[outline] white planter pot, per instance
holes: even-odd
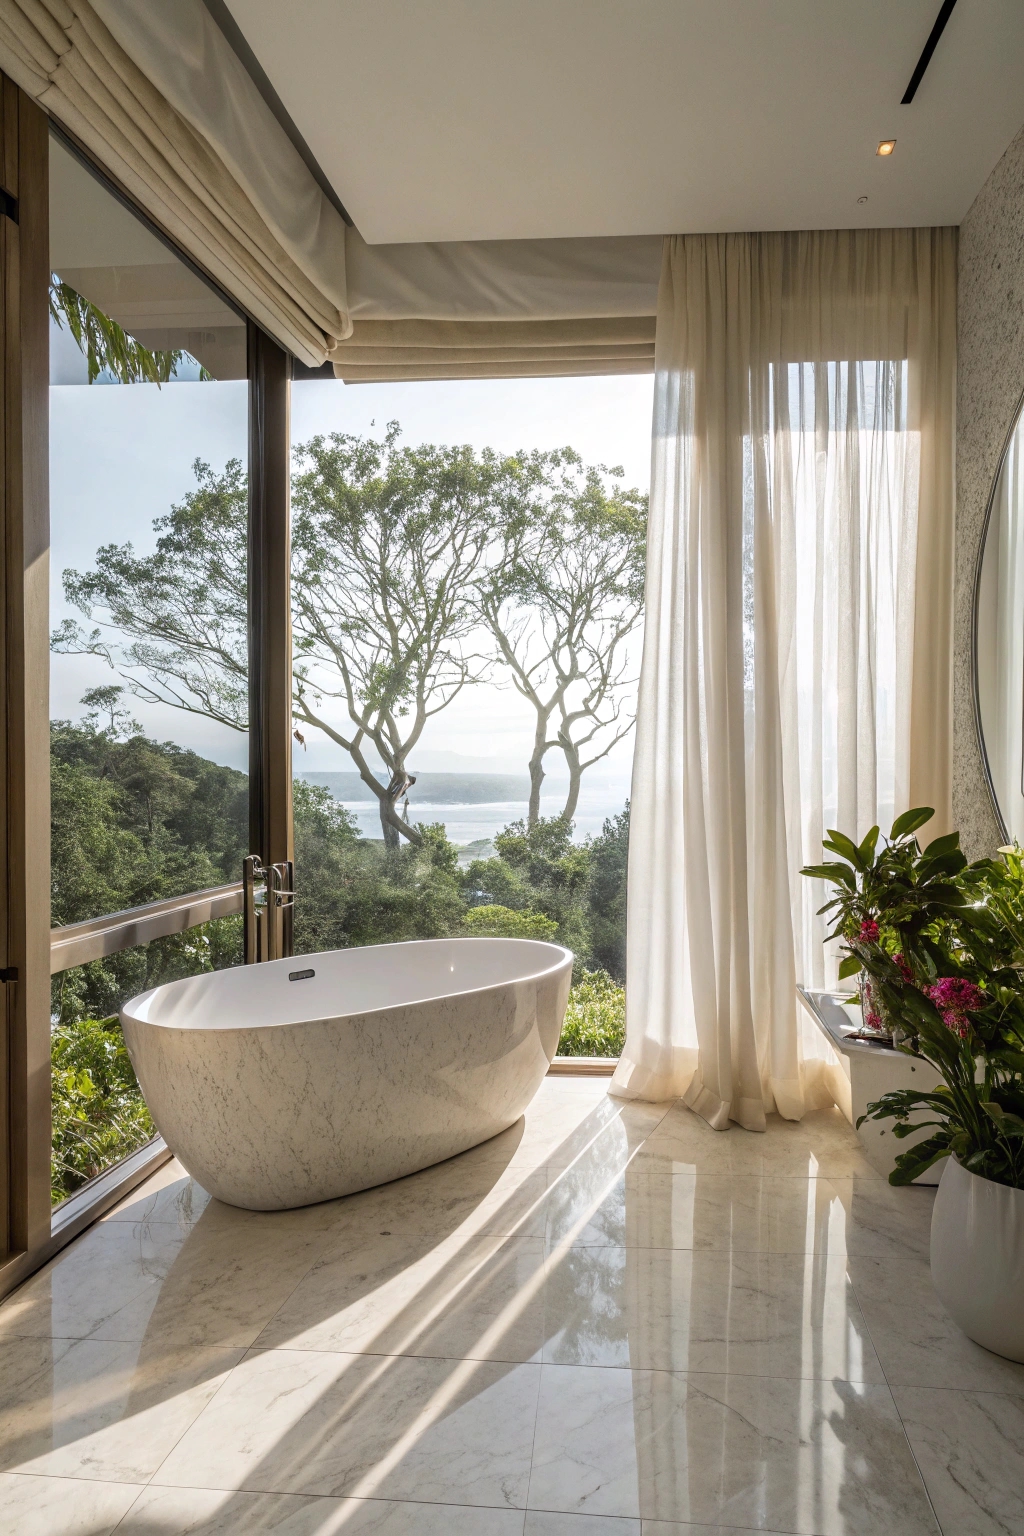
[[[947,1158],[933,1208],[930,1250],[932,1279],[938,1295],[955,1322],[970,1338],[999,1355],[1024,1363],[1024,1191],[996,1183],[968,1172],[952,1157]]]

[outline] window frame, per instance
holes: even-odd
[[[247,334],[248,430],[249,848],[267,864],[293,858],[291,788],[291,693],[289,440],[292,357],[100,167],[78,139],[0,73],[0,183],[6,195],[0,214],[0,342],[3,350],[0,409],[4,471],[0,484],[1,552],[6,621],[0,630],[0,859],[0,1158],[0,1297],[8,1293],[172,1155],[160,1136],[103,1172],[55,1208],[50,1206],[50,975],[243,909],[241,881],[51,930],[50,921],[49,700],[49,321],[48,142],[51,131],[103,186],[246,321]]]

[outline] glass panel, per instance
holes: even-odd
[[[50,140],[51,313],[51,463],[53,882],[52,921],[60,926],[239,878],[247,841],[246,454],[248,449],[245,322],[54,138]]]
[[[64,1200],[89,1179],[142,1146],[156,1134],[124,1045],[117,1013],[125,1001],[161,983],[241,963],[242,918],[228,917],[60,973],[53,978],[53,1025],[51,1033],[52,1091],[52,1143],[51,1194],[54,1205]]]
[[[617,1055],[622,1040],[628,792],[642,628],[642,597],[653,381],[650,376],[359,385],[307,380],[293,385],[293,620],[296,662],[295,719],[296,951],[469,933],[546,937],[565,943],[577,954],[576,982],[560,1050],[581,1055]]]
[[[239,879],[247,844],[247,432],[246,329],[244,321],[54,137],[50,144],[50,342],[52,923],[64,925]],[[52,989],[54,1200],[59,1200],[154,1134],[114,1017],[121,1004],[150,985],[241,960],[241,919],[226,919],[55,976]]]

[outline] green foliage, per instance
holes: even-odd
[[[873,828],[860,844],[833,830],[823,845],[842,862],[809,867],[802,873],[832,882],[837,894],[820,910],[832,913],[830,937],[843,938],[846,952],[840,975],[867,974],[874,998],[903,1034],[900,1049],[929,1061],[942,1076],[943,1085],[934,1092],[896,1091],[870,1104],[863,1119],[895,1119],[894,1135],[902,1140],[926,1124],[934,1133],[899,1156],[890,1182],[908,1184],[940,1158],[953,1154],[970,1171],[996,1182],[1024,1189],[1024,994],[1020,968],[1024,958],[1024,860],[1018,847],[1002,850],[1000,859],[967,864],[956,832],[934,839],[921,851],[915,833],[933,814],[929,808],[916,808],[897,819],[879,850],[879,828]]]
[[[466,932],[473,936],[488,936],[553,941],[558,933],[558,923],[543,914],[526,909],[516,910],[493,904],[470,909],[465,915],[464,924]]]
[[[52,634],[51,648],[60,653],[100,655],[127,682],[135,695],[209,718],[242,732],[248,729],[247,556],[248,484],[240,459],[230,460],[219,475],[198,458],[193,465],[197,486],[152,525],[157,536],[155,552],[138,556],[131,543],[101,545],[91,572],[63,571],[65,600],[97,625],[88,633],[69,618]]]
[[[67,328],[87,359],[89,384],[93,384],[102,372],[108,372],[120,383],[167,383],[181,364],[195,361],[185,350],[150,350],[129,335],[97,306],[85,298],[56,275],[52,273],[49,292],[50,316],[63,328]],[[199,380],[208,381],[213,377],[205,368],[199,367]]]
[[[472,862],[465,874],[465,892],[485,891],[491,895],[495,904],[515,910],[527,909],[541,913],[556,924],[558,941],[582,957],[590,954],[590,914],[588,901],[591,852],[590,847],[572,843],[572,825],[557,817],[541,820],[531,829],[523,820],[513,823],[494,839],[496,857]]]
[[[121,1159],[153,1137],[155,1130],[136,1080],[117,1019],[88,1019],[54,1029],[51,1038],[52,1090],[52,1202],[58,1203],[105,1167]]]
[[[100,728],[96,715],[77,725],[58,720],[51,725],[51,922],[59,926],[238,879],[248,839],[248,782],[245,774],[218,765],[173,744],[153,742],[140,733],[119,740],[117,699],[105,700],[113,725]],[[128,997],[166,980],[233,963],[240,957],[240,919],[228,918],[54,976],[52,986],[52,1012],[62,1024],[115,1012]]]
[[[589,841],[590,873],[587,896],[590,932],[589,956],[594,964],[622,982],[626,973],[626,897],[630,809],[627,801],[626,809],[605,821],[601,835]]]
[[[326,789],[298,780],[294,781],[295,857],[298,895],[295,911],[295,952],[312,953],[335,948],[446,936],[460,932],[465,909],[457,869],[458,851],[446,840],[443,827],[422,827],[422,844],[389,849],[380,842],[360,839],[353,817],[334,801]]]
[[[560,1055],[587,1057],[617,1057],[621,1054],[625,1037],[625,989],[603,970],[585,971],[571,990],[558,1049]]]

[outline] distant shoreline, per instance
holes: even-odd
[[[416,784],[410,795],[411,802],[435,805],[476,805],[514,802],[526,805],[529,799],[530,783],[527,774],[424,772],[416,776]],[[356,772],[326,772],[304,771],[295,775],[306,782],[326,788],[336,800],[347,803],[374,803],[377,798]],[[555,785],[558,781],[545,779],[545,785]]]

